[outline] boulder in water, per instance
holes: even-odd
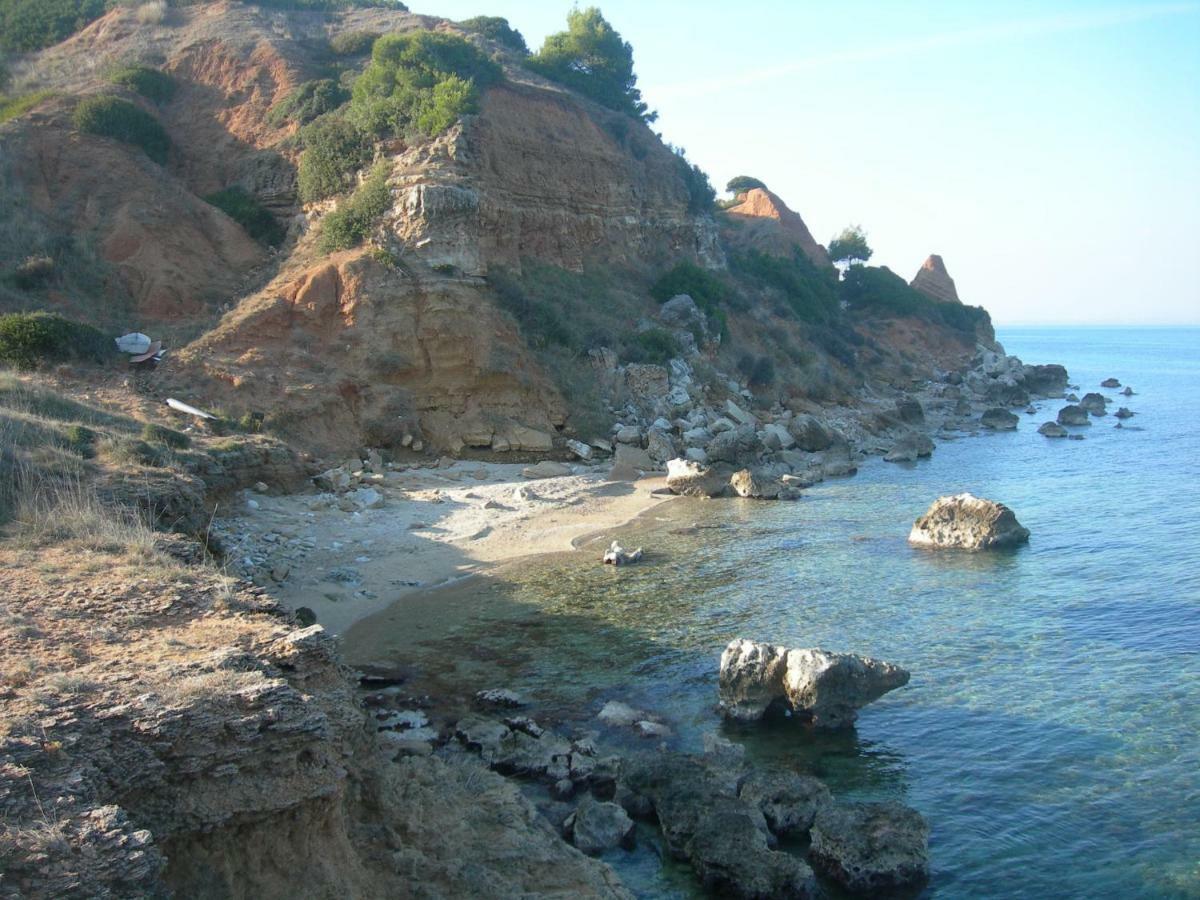
[[[617,541],[613,541],[610,546],[603,555],[602,562],[616,566],[625,565],[638,562],[643,558],[643,551],[641,547],[631,550],[627,550],[621,547]]]
[[[909,431],[896,440],[893,446],[884,457],[884,461],[895,462],[901,462],[914,461],[918,458],[930,456],[935,448],[934,442],[925,433],[916,431]]]
[[[815,868],[853,892],[874,897],[919,884],[928,877],[928,823],[917,811],[897,803],[832,803],[822,806],[817,812],[811,832],[812,841],[809,857]]]
[[[597,801],[590,794],[584,796],[575,813],[565,823],[574,844],[579,850],[588,855],[598,855],[609,849],[619,846],[629,847],[633,844],[634,824],[624,809],[616,803]]]
[[[1057,415],[1057,420],[1058,424],[1066,426],[1083,426],[1090,425],[1090,420],[1087,412],[1083,407],[1076,405],[1069,405],[1062,408]]]
[[[981,416],[980,423],[982,427],[994,430],[1016,430],[1020,418],[1006,409],[996,407],[985,411]]]
[[[1107,412],[1106,407],[1107,401],[1105,397],[1098,393],[1092,392],[1085,395],[1079,403],[1079,406],[1094,416],[1103,416]]]
[[[691,460],[677,458],[667,461],[667,486],[673,493],[684,496],[703,497],[716,497],[724,494],[729,484],[728,476],[710,467]]]
[[[1134,392],[1131,387],[1127,386],[1120,392],[1124,397],[1133,396]]]
[[[748,469],[743,469],[736,472],[731,476],[729,484],[737,495],[744,498],[765,499],[778,499],[783,487],[780,481],[765,477]]]
[[[1055,422],[1045,422],[1038,428],[1038,433],[1050,438],[1062,438],[1067,436],[1068,432],[1063,426]]]
[[[1114,415],[1119,419],[1126,419],[1131,418],[1134,414],[1132,411],[1125,407],[1120,407]]]
[[[937,498],[925,514],[916,520],[908,538],[910,544],[922,547],[979,550],[1016,546],[1028,540],[1030,532],[1019,523],[1011,509],[1001,503],[976,497],[968,493]]]
[[[1116,378],[1111,377],[1104,380],[1099,385],[1104,388],[1112,389],[1121,387],[1120,381]]]
[[[810,829],[818,809],[832,801],[832,796],[825,784],[815,778],[788,771],[754,770],[742,781],[738,792],[740,797],[759,807],[771,831],[777,836],[802,835]]]
[[[833,728],[848,726],[857,719],[857,710],[888,692],[907,683],[910,674],[902,668],[889,663],[853,654],[831,652],[820,649],[789,649],[781,646],[741,639],[730,642],[721,657],[719,681],[720,703],[723,713],[729,718],[746,721],[758,720],[772,707],[784,707],[818,727]]]

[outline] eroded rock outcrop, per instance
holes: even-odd
[[[1030,532],[1018,522],[1012,510],[1003,504],[964,493],[939,498],[932,504],[927,512],[916,520],[909,535],[909,543],[919,547],[982,550],[1016,546],[1028,540]]]
[[[936,254],[931,254],[922,265],[909,285],[914,289],[934,299],[949,302],[960,302],[953,279],[949,276],[941,256]]]
[[[799,214],[790,209],[782,199],[770,191],[762,188],[753,188],[738,197],[739,202],[725,211],[727,216],[743,224],[736,239],[753,244],[757,249],[788,256],[797,245],[813,263],[823,266],[830,265],[826,249],[816,241]]]
[[[729,718],[744,721],[760,720],[772,707],[782,707],[818,727],[835,728],[847,726],[856,721],[858,709],[909,681],[909,673],[899,666],[854,654],[834,653],[819,649],[794,649],[742,639],[732,641],[723,652],[720,665],[719,692],[722,712]]]
[[[682,496],[705,497],[718,497],[725,493],[730,484],[728,475],[716,469],[694,461],[683,459],[672,459],[667,464],[667,486],[672,492]]]

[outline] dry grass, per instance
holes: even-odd
[[[135,17],[139,23],[146,25],[153,25],[162,24],[167,16],[168,8],[165,0],[152,0],[139,5],[135,12]]]

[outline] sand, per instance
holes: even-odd
[[[385,472],[383,479],[370,485],[383,496],[380,507],[344,512],[333,494],[247,494],[237,501],[236,515],[221,518],[216,527],[240,571],[267,585],[290,608],[308,607],[328,631],[341,635],[355,623],[408,595],[442,585],[519,557],[574,549],[595,533],[618,527],[666,499],[664,477],[644,478],[634,482],[610,480],[608,466],[572,466],[572,475],[537,480],[521,477],[522,465],[463,461],[446,468],[416,468]]]

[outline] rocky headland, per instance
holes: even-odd
[[[532,69],[503,33],[392,8],[313,11],[225,1],[118,5],[50,47],[13,57],[11,87],[23,110],[0,123],[1,314],[53,313],[77,330],[39,345],[0,385],[0,700],[0,897],[630,896],[603,855],[648,827],[708,891],[737,897],[812,896],[829,883],[859,894],[918,886],[927,875],[928,823],[905,806],[844,804],[815,778],[748,764],[735,743],[683,748],[656,713],[609,705],[596,728],[534,719],[505,685],[468,685],[455,697],[411,697],[400,661],[347,667],[335,636],[419,592],[533,554],[569,550],[663,502],[798,500],[823,479],[850,477],[871,458],[915,466],[947,438],[1023,426],[1011,411],[1067,390],[1067,371],[1006,355],[983,310],[963,304],[940,256],[930,256],[910,286],[885,268],[842,282],[800,215],[764,186],[744,191],[718,210],[688,163],[636,117],[604,106]],[[472,107],[434,134],[374,134],[338,190],[314,200],[301,183],[320,117],[345,115],[348,85],[368,67],[372,41],[381,34],[439,35],[471,46],[500,73]],[[743,641],[726,651],[712,713],[747,723],[782,709],[805,728],[850,728],[860,707],[909,680],[904,668],[854,654]],[[80,126],[79,107],[112,96],[159,124],[168,148],[161,153]],[[327,237],[364,185],[382,185],[382,199],[353,244],[330,247]],[[147,365],[113,357],[112,338],[144,331],[168,350]],[[1105,397],[1091,394],[1058,415],[1063,430],[1106,414]],[[650,548],[612,551],[621,565],[653,565]],[[288,111],[316,96],[341,98],[309,117]],[[149,80],[173,87],[152,96],[132,86]],[[96,331],[105,349],[83,352]]]

